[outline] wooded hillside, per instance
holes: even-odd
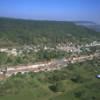
[[[27,44],[47,44],[49,43],[54,44],[63,42],[65,43],[69,41],[77,43],[83,43],[90,42],[94,40],[99,40],[100,38],[100,33],[96,32],[81,26],[77,26],[72,22],[54,21],[42,21],[26,20],[18,19],[4,18],[0,18],[0,46],[11,46]]]

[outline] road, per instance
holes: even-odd
[[[7,68],[7,72],[5,73],[6,77],[8,77],[14,74],[18,74],[16,73],[21,72],[23,74],[27,72],[36,72],[45,71],[58,70],[62,68],[63,67],[65,67],[70,63],[82,62],[87,60],[91,60],[95,57],[99,57],[99,54],[95,54],[97,53],[93,54],[86,56],[86,55],[78,57],[69,58],[65,59],[67,58],[59,59],[52,60],[49,62],[41,62],[33,65],[21,66],[15,66],[17,67],[13,66],[9,68]],[[2,75],[1,73],[0,77]]]

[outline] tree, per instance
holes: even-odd
[[[49,87],[50,90],[54,92],[64,92],[65,91],[65,87],[63,82],[59,81],[60,82],[57,82],[53,84],[50,86]]]

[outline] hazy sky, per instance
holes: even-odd
[[[42,20],[40,19],[47,20],[67,20],[65,21],[74,20],[85,20],[92,21],[96,22],[100,24],[100,0],[0,0],[0,16],[5,17],[13,17],[17,18],[34,19],[38,19]]]

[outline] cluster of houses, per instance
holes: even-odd
[[[78,46],[73,45],[75,44],[71,45],[62,44],[64,45],[60,44],[59,44],[55,47],[59,50],[60,50],[68,52],[78,52],[78,53],[82,52],[81,48],[82,47],[78,45]]]
[[[81,53],[82,52],[82,48],[83,48],[89,51],[89,47],[94,46],[100,46],[100,42],[94,41],[92,43],[84,45],[76,45],[72,43],[63,44],[63,43],[56,45],[56,47],[55,48],[47,46],[43,46],[42,49],[47,50],[59,50],[69,52],[76,53],[74,52]],[[8,55],[12,55],[16,56],[22,54],[24,52],[28,52],[32,51],[37,52],[41,49],[41,46],[39,45],[35,46],[26,46],[15,48],[9,48],[11,49],[7,48],[0,48],[0,52],[4,52],[8,54]]]
[[[1,47],[0,52],[4,52],[8,54],[9,55],[15,55],[16,57],[17,53],[17,49],[15,48],[10,49],[6,48],[2,48]]]
[[[86,43],[85,47],[97,46],[100,46],[100,42],[96,41],[91,42],[93,43],[87,44]]]
[[[85,44],[86,45],[76,45],[72,43],[66,44],[58,44],[56,47],[57,49],[62,50],[69,52],[78,52],[78,53],[82,52],[82,48],[86,49],[88,52],[90,50],[89,47],[100,46],[100,42],[94,41],[93,42]]]

